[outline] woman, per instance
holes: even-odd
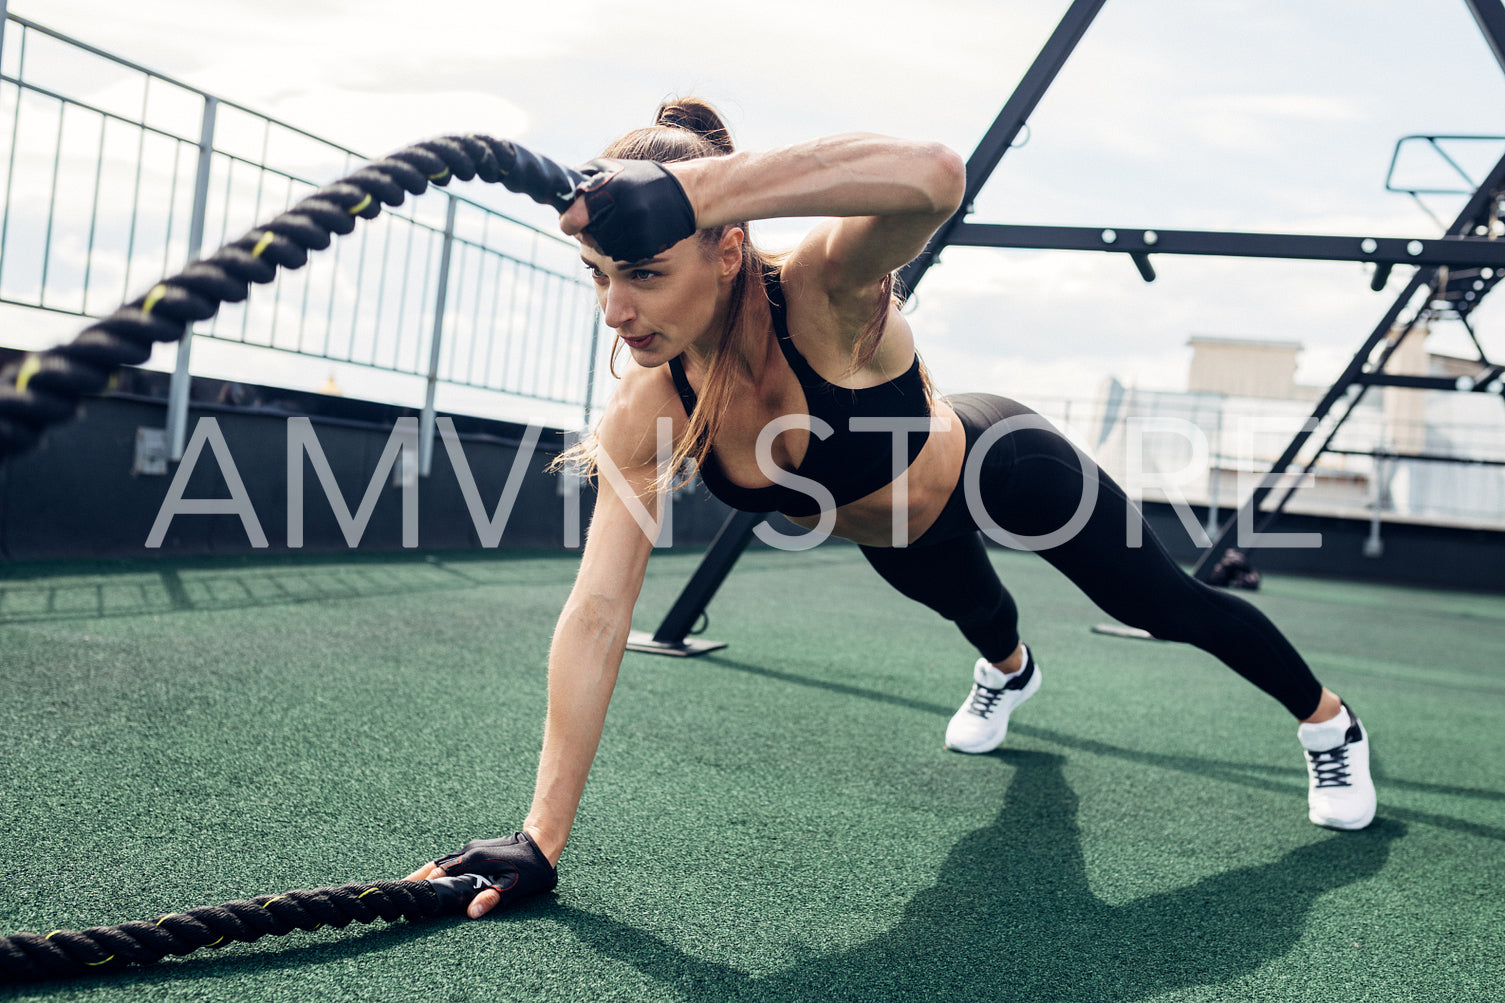
[[[645,527],[674,471],[693,458],[711,493],[744,510],[782,512],[798,524],[853,540],[888,583],[954,621],[979,652],[971,693],[946,728],[946,745],[959,752],[986,753],[1003,742],[1010,712],[1038,690],[1042,673],[1017,634],[1017,610],[986,557],[978,528],[996,526],[1037,550],[1112,616],[1163,639],[1187,641],[1212,653],[1292,711],[1308,758],[1310,819],[1321,826],[1362,829],[1375,814],[1366,734],[1338,695],[1322,687],[1280,632],[1251,604],[1190,579],[1147,531],[1142,546],[1129,546],[1125,526],[1143,524],[1122,491],[1033,412],[1005,398],[974,394],[935,398],[915,351],[913,332],[892,297],[892,272],[917,255],[962,200],[966,177],[961,159],[940,145],[844,134],[766,153],[736,153],[721,120],[707,104],[691,99],[661,105],[654,125],[626,134],[589,167],[594,179],[561,219],[562,230],[577,236],[605,318],[632,357],[589,452],[605,473],[577,580],[559,620],[550,653],[548,713],[536,789],[523,832],[501,840],[477,840],[411,876],[472,873],[480,889],[469,914],[479,917],[500,901],[551,888],[597,746],[653,540]],[[829,216],[784,257],[764,255],[747,240],[751,218]],[[661,470],[657,429],[672,429],[673,461]]]

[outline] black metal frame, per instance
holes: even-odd
[[[899,272],[898,291],[907,297],[948,245],[1102,251],[1127,254],[1147,282],[1155,279],[1150,253],[1363,261],[1376,265],[1371,288],[1383,289],[1395,264],[1417,265],[1415,273],[1280,457],[1239,513],[1202,556],[1194,573],[1204,581],[1241,523],[1254,516],[1321,423],[1347,395],[1348,404],[1302,472],[1309,472],[1332,441],[1369,386],[1404,386],[1429,389],[1456,389],[1455,382],[1440,378],[1400,376],[1384,373],[1384,367],[1411,329],[1446,303],[1446,312],[1467,324],[1467,315],[1505,275],[1505,241],[1493,240],[1494,211],[1505,191],[1505,156],[1498,162],[1442,239],[1415,239],[1194,231],[1002,225],[965,222],[976,197],[1107,0],[1074,0],[969,160],[963,207],[937,231],[922,253]],[[726,522],[668,616],[651,639],[635,633],[634,649],[686,656],[725,645],[715,642],[685,642],[686,635],[742,553],[762,517],[736,512]],[[1464,0],[1497,61],[1505,73],[1505,1]],[[1433,290],[1399,337],[1389,337],[1406,308],[1423,287]],[[1480,348],[1481,373],[1471,390],[1482,392],[1502,376],[1502,368],[1489,363]],[[1263,517],[1256,531],[1266,529],[1294,492],[1292,486]],[[1371,359],[1388,336],[1390,340],[1371,364]]]
[[[1028,119],[1107,0],[1074,0],[968,160],[966,166],[967,181],[961,207],[933,236],[919,256],[902,268],[897,276],[900,295],[907,296],[937,259],[940,251],[953,242],[953,236],[972,210],[974,200],[1025,126]]]
[[[1295,493],[1297,480],[1289,484],[1272,509],[1261,512],[1264,502],[1294,464],[1299,453],[1339,402],[1348,396],[1348,405],[1331,427],[1326,438],[1302,468],[1301,475],[1311,471],[1322,454],[1328,451],[1339,429],[1371,386],[1406,386],[1421,389],[1457,390],[1457,382],[1441,378],[1402,376],[1385,373],[1385,367],[1402,342],[1421,321],[1440,312],[1433,304],[1446,301],[1455,315],[1462,320],[1505,275],[1505,270],[1497,270],[1487,279],[1469,269],[1456,270],[1434,265],[1418,268],[1395,301],[1315,407],[1308,422],[1298,431],[1235,517],[1229,520],[1198,562],[1192,574],[1206,582],[1221,553],[1236,543],[1239,526],[1253,526],[1256,534],[1265,531]],[[1503,155],[1447,231],[1453,237],[1468,233],[1492,217],[1505,189],[1505,157]],[[1488,390],[1500,372],[1500,367],[1491,364],[1480,349],[1481,370],[1469,391]],[[1421,289],[1429,289],[1429,296],[1398,336],[1391,336],[1403,312]],[[1469,288],[1478,281],[1483,289]],[[1377,358],[1372,358],[1384,342]]]
[[[1170,230],[1127,229],[967,223],[955,230],[952,245],[1036,249],[1058,249],[1132,254],[1166,254],[1368,262],[1378,266],[1404,264],[1458,268],[1505,268],[1505,242],[1484,238],[1463,236],[1429,239]]]

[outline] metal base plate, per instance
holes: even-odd
[[[691,657],[727,647],[729,642],[689,638],[678,644],[655,641],[652,634],[646,631],[632,631],[629,635],[626,649],[640,652],[678,657]]]
[[[1117,637],[1146,640],[1160,640],[1147,631],[1140,629],[1117,624],[1103,623],[1095,625],[1091,628],[1092,632]]]

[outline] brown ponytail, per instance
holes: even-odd
[[[664,101],[656,111],[653,125],[632,130],[613,141],[602,151],[602,156],[627,160],[651,160],[661,163],[671,163],[700,158],[730,155],[734,150],[733,142],[724,122],[711,105],[697,98],[679,98]]]
[[[728,155],[734,152],[734,145],[729,132],[719,114],[705,101],[692,97],[667,100],[660,105],[655,115],[655,126],[680,129],[695,134],[716,151],[713,155]]]

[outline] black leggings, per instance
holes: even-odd
[[[1081,530],[1032,546],[1110,616],[1161,639],[1188,642],[1210,653],[1276,699],[1300,719],[1314,714],[1323,690],[1300,655],[1261,611],[1238,597],[1196,581],[1174,562],[1119,486],[1096,466],[1096,502]],[[994,424],[1022,416],[1035,425],[1006,433],[988,446],[977,482],[985,511],[999,529],[1022,538],[1041,537],[1063,528],[1091,488],[1076,450],[1033,411],[1011,400],[986,394],[963,394],[946,398],[965,426],[969,461],[982,434]],[[1019,645],[1017,606],[996,575],[965,499],[965,472],[936,523],[907,548],[861,547],[870,564],[897,590],[950,618],[988,661],[1002,661]],[[1139,525],[1143,545],[1129,546],[1129,526]]]

